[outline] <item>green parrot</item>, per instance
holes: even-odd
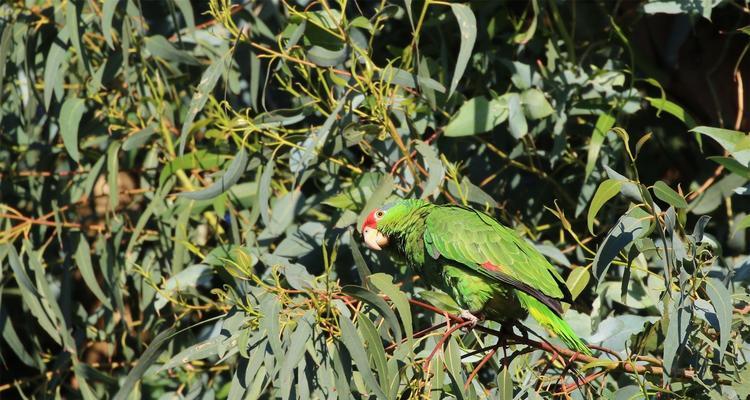
[[[466,207],[451,205],[437,205],[421,200],[401,200],[372,211],[363,223],[362,232],[366,246],[377,251],[391,244],[406,261],[429,285],[439,288],[453,297],[462,309],[461,316],[474,326],[481,319],[489,319],[501,322],[522,320],[529,314],[545,328],[557,335],[570,349],[588,355],[592,353],[561,316],[562,312],[561,301],[572,302],[571,295],[559,273],[535,248],[524,240],[513,230],[504,226],[485,213]]]

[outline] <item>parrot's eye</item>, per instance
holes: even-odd
[[[382,211],[377,211],[375,214],[375,218],[377,219],[381,219],[384,215],[384,212]]]

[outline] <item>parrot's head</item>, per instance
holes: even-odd
[[[428,203],[420,200],[401,200],[396,202],[384,205],[384,206],[371,211],[365,220],[362,226],[362,233],[365,244],[368,248],[375,250],[381,250],[391,242],[394,236],[398,237],[404,230],[404,225],[408,226],[408,219],[413,215],[413,211]]]
[[[374,250],[379,250],[388,245],[389,239],[385,234],[378,229],[378,223],[384,219],[389,209],[392,208],[392,205],[388,205],[375,209],[369,213],[362,226],[362,233],[364,241],[367,247]]]

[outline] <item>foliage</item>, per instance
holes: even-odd
[[[742,79],[748,69],[748,3],[740,1],[562,2],[557,0],[520,2],[374,1],[153,1],[13,0],[0,6],[0,391],[29,397],[148,398],[176,395],[192,398],[506,398],[550,396],[640,398],[653,396],[747,398],[750,377],[748,317],[750,270],[747,242],[750,145]],[[370,209],[397,197],[419,197],[483,208],[520,232],[561,269],[576,300],[564,317],[596,351],[596,359],[571,353],[528,319],[529,337],[489,322],[469,333],[455,332],[457,306],[447,295],[423,286],[399,260],[360,249],[357,229]],[[680,85],[674,63],[704,31],[717,32],[720,52],[703,71],[706,83]],[[655,51],[641,35],[651,21],[671,21],[670,39]]]

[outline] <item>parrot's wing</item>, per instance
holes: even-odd
[[[572,302],[571,296],[560,275],[538,251],[510,228],[505,227],[486,214],[472,209],[456,206],[440,206],[431,211],[427,218],[424,239],[427,253],[434,258],[444,257],[458,262],[470,269],[488,278],[514,287],[536,298],[558,313],[562,312],[560,301]]]

